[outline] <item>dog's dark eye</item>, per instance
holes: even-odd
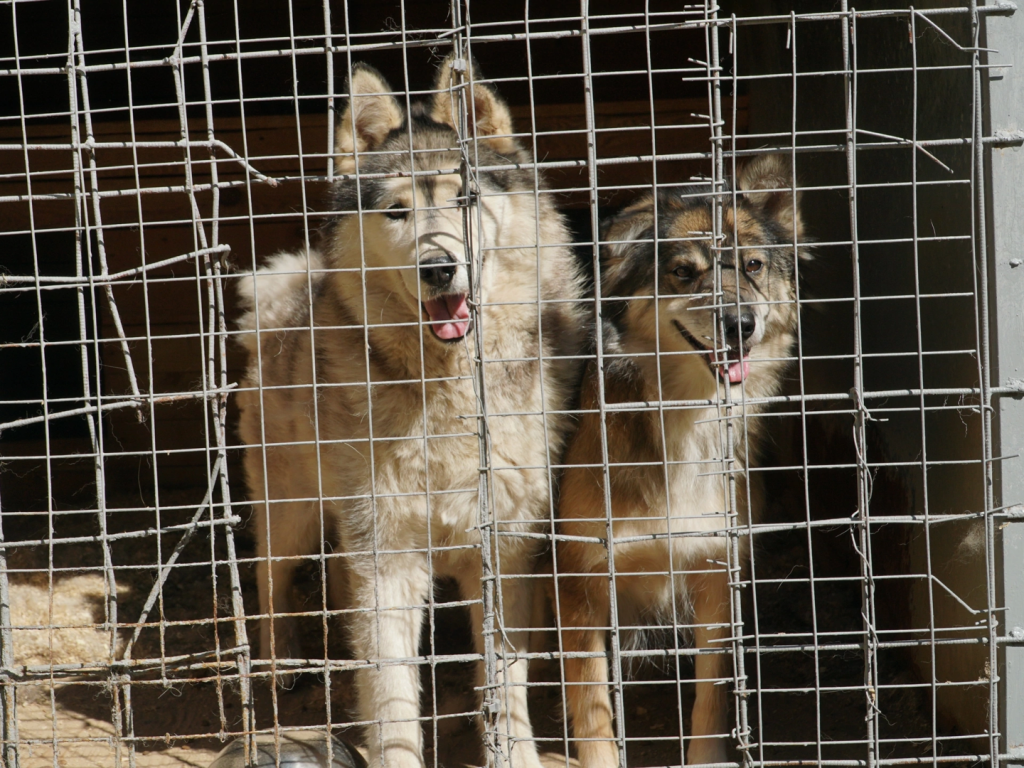
[[[691,280],[693,277],[693,270],[691,266],[682,265],[673,270],[674,275],[681,280]]]
[[[754,258],[756,259],[749,259],[745,265],[745,269],[748,274],[756,274],[763,270],[764,265],[762,260]]]
[[[403,220],[407,218],[408,210],[405,206],[400,203],[396,203],[388,207],[384,212],[387,217],[393,220]]]

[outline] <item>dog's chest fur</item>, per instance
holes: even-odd
[[[269,335],[263,342],[263,387],[286,387],[264,392],[269,440],[320,441],[320,473],[326,513],[333,517],[347,549],[361,548],[376,536],[390,547],[426,548],[478,543],[480,445],[476,415],[480,410],[471,361],[474,340],[444,348],[425,338],[421,349],[419,328],[371,328],[368,337],[329,289],[319,291],[314,303],[314,343],[307,329]],[[488,423],[492,515],[501,520],[524,520],[523,531],[537,518],[538,500],[548,497],[547,446],[563,429],[546,434],[543,413],[557,409],[565,390],[560,378],[548,371],[543,392],[537,372],[538,342],[535,334],[513,330],[484,314],[484,326],[490,320],[495,330],[485,335],[486,358],[504,360],[485,364]],[[315,450],[309,446],[310,461],[292,463],[293,477],[283,478],[301,497],[317,486],[317,464]],[[313,360],[315,364],[317,403],[313,405]],[[302,327],[303,319],[295,317],[293,327]]]
[[[685,410],[670,409],[636,414],[635,430],[642,430],[650,436],[643,452],[633,451],[623,462],[642,462],[650,465],[642,470],[613,470],[615,538],[651,535],[662,537],[652,541],[617,547],[617,563],[625,570],[664,570],[672,548],[678,564],[690,563],[706,551],[719,548],[720,540],[716,537],[663,538],[666,533],[709,533],[721,530],[727,525],[728,493],[727,472],[744,468],[743,456],[735,453],[743,434],[738,429],[733,436],[732,460],[725,460],[726,435],[714,409]],[[615,462],[617,450],[609,447]],[[617,478],[618,471],[630,479]]]
[[[634,592],[633,601],[657,612],[671,601],[672,583],[652,574],[674,570],[706,567],[706,559],[724,559],[726,539],[719,534],[729,523],[729,473],[741,472],[746,464],[742,420],[736,419],[730,436],[716,408],[667,408],[662,410],[608,411],[605,417],[614,537],[621,542],[615,545],[615,569],[620,574],[634,573],[643,575],[621,577],[619,589]],[[683,371],[677,387],[672,376],[663,376],[661,390],[651,384],[654,374],[636,365],[611,367],[605,381],[605,399],[610,403],[648,402],[704,399],[716,396],[713,383],[699,370]],[[585,417],[567,463],[601,465],[600,415],[592,414]],[[602,470],[587,470],[593,479],[591,511],[571,503],[571,517],[601,518],[604,510]],[[567,532],[605,538],[606,524],[598,520],[586,523],[573,522]],[[584,391],[585,408],[596,408],[595,376],[592,368]],[[736,503],[742,520],[746,514],[746,492],[738,483]],[[580,548],[580,557],[606,557],[603,548]],[[725,449],[732,438],[731,460],[725,461]],[[581,563],[585,570],[594,570],[598,563]],[[627,543],[620,540],[634,537],[642,539]],[[695,389],[694,381],[708,384]],[[691,535],[667,537],[666,533]]]

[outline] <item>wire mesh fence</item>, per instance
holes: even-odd
[[[313,3],[113,5],[5,0],[0,75],[1,302],[0,657],[5,765],[207,765],[228,740],[243,739],[242,761],[284,749],[297,732],[338,734],[376,765],[556,766],[1017,764],[1021,759],[1020,463],[1020,322],[1011,201],[1020,180],[1015,6],[755,3]]]

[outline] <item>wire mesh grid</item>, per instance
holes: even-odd
[[[0,80],[3,360],[0,602],[3,744],[5,765],[207,765],[226,740],[242,737],[247,761],[258,736],[280,751],[289,732],[338,733],[379,765],[890,765],[1012,761],[1017,753],[1003,710],[1024,694],[1002,654],[1022,637],[1004,629],[1003,530],[1022,515],[1008,490],[993,405],[1022,393],[992,349],[990,321],[1002,296],[990,271],[990,153],[1023,139],[988,122],[989,77],[1014,74],[985,42],[986,25],[1018,25],[1011,3],[932,6],[755,3],[701,4],[314,3],[115,5],[7,1]]]

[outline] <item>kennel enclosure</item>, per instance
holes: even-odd
[[[331,547],[303,561],[300,589],[305,658],[265,661],[256,652],[255,557],[234,404],[242,370],[233,285],[277,251],[316,246],[334,176],[334,136],[353,62],[367,61],[385,74],[401,101],[429,95],[437,62],[454,50],[509,102],[518,131],[572,227],[581,264],[593,278],[602,219],[644,192],[700,181],[722,193],[744,159],[769,150],[790,156],[815,258],[800,265],[801,326],[785,388],[764,415],[747,415],[742,402],[637,404],[664,409],[711,407],[721,420],[760,418],[769,437],[758,465],[736,481],[764,486],[761,516],[747,527],[723,508],[729,540],[750,546],[750,565],[731,558],[730,688],[731,755],[742,765],[1024,764],[1024,371],[1024,303],[1021,207],[1024,22],[1014,3],[787,5],[776,0],[693,5],[444,3],[97,4],[1,1],[0,122],[0,455],[0,654],[4,759],[7,766],[207,764],[226,738],[328,726],[357,743],[343,616],[328,603],[321,581]],[[680,765],[692,696],[692,652],[673,625],[649,645],[634,647],[612,617],[619,747],[627,765]],[[426,608],[433,631],[412,663],[422,670],[428,762],[480,764],[464,601],[442,583]],[[546,616],[531,647],[530,709],[544,761],[567,766],[576,748],[565,720],[558,629]],[[306,673],[291,691],[269,684],[277,670]],[[489,541],[514,534],[482,521]]]

